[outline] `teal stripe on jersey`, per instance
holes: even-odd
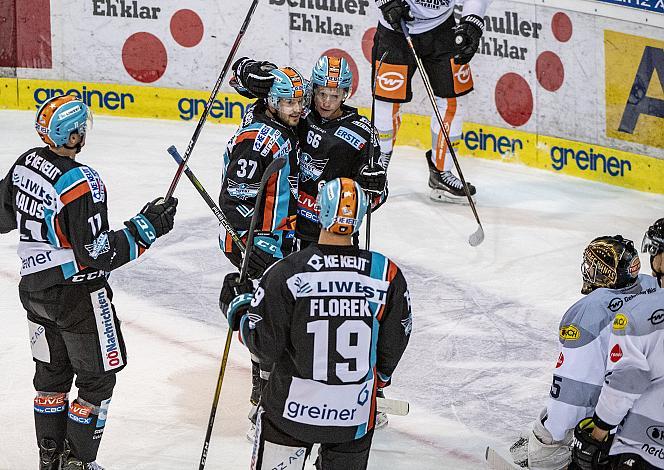
[[[78,270],[75,263],[74,262],[70,262],[60,266],[62,270],[64,278],[64,279],[68,279],[78,272]]]
[[[358,425],[357,430],[355,437],[355,439],[358,439],[364,436],[367,432],[367,423],[362,423],[364,424]]]
[[[54,187],[58,195],[62,195],[64,193],[69,189],[74,187],[84,181],[87,182],[87,178],[79,167],[71,169],[67,172],[61,177],[58,180],[55,184]]]
[[[48,208],[44,205],[43,209],[44,215],[44,220],[47,226],[47,238],[50,244],[55,247],[61,247],[61,244],[56,234],[54,227],[55,213],[52,209]]]
[[[133,236],[126,227],[125,229],[122,230],[126,237],[128,242],[129,252],[129,256],[130,260],[135,260],[138,256],[138,251],[136,242]]]

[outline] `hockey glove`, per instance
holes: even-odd
[[[592,418],[585,418],[578,423],[574,430],[574,437],[572,443],[572,462],[578,466],[581,470],[596,470],[609,469],[609,463],[608,454],[610,446],[610,442],[606,439],[600,443],[590,436],[595,426]]]
[[[385,20],[389,23],[393,30],[398,32],[402,32],[401,23],[402,18],[406,22],[414,20],[411,14],[409,5],[403,0],[376,0],[376,4],[380,9]]]
[[[226,314],[229,305],[234,298],[241,294],[249,293],[253,292],[253,285],[251,281],[247,280],[243,283],[240,282],[240,277],[238,273],[234,272],[227,274],[224,279],[219,299],[219,305],[222,312]]]
[[[162,198],[158,198],[146,204],[143,208],[140,213],[124,223],[138,244],[145,248],[149,248],[156,239],[169,232],[173,228],[175,215],[178,202],[177,198],[171,197],[167,202]]]
[[[366,163],[359,171],[358,178],[357,176],[356,181],[370,196],[382,194],[384,191],[387,179],[386,170],[378,164],[371,165]]]
[[[230,302],[229,307],[225,315],[227,319],[230,328],[234,331],[238,331],[240,328],[241,319],[247,312],[253,299],[253,294],[249,293],[245,293],[236,297]]]
[[[471,14],[463,17],[458,25],[453,28],[455,36],[455,51],[454,60],[455,64],[461,65],[469,63],[478,49],[480,40],[484,30],[484,20],[479,16]]]
[[[231,85],[241,94],[246,97],[255,98],[266,98],[276,77],[269,72],[278,67],[274,64],[266,61],[257,61],[244,57],[235,62],[233,65],[234,76],[231,80]]]
[[[267,268],[280,259],[256,247],[251,250],[248,262],[247,273],[248,279],[260,279]],[[241,269],[243,260],[239,251],[234,250],[230,252],[224,252],[225,256],[231,261],[231,263],[239,269]]]

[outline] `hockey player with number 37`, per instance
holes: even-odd
[[[406,282],[400,270],[391,260],[376,252],[362,250],[353,245],[353,234],[359,230],[367,205],[365,193],[356,182],[346,178],[337,178],[326,183],[319,193],[321,234],[318,242],[278,262],[266,272],[254,294],[242,294],[232,302],[228,311],[229,327],[240,332],[241,341],[262,361],[275,364],[261,399],[251,468],[258,470],[281,468],[281,462],[288,461],[288,469],[302,469],[314,443],[321,443],[316,467],[323,470],[361,470],[367,467],[374,426],[377,388],[388,383],[408,343],[412,326],[410,303]]]
[[[374,39],[372,54],[373,77],[378,63],[384,52],[388,53],[381,67],[376,87],[375,125],[380,135],[381,163],[387,170],[400,124],[400,105],[412,100],[412,80],[417,68],[416,62],[402,32],[401,21],[405,21],[413,40],[414,47],[423,64],[432,86],[436,103],[453,146],[460,140],[465,111],[463,96],[471,92],[474,85],[469,63],[477,51],[484,28],[484,15],[490,0],[464,0],[461,21],[457,24],[453,14],[457,0],[375,0],[382,14]],[[432,109],[431,130],[431,149],[425,153],[429,172],[428,186],[432,189],[430,197],[436,201],[465,203],[466,197],[461,181],[453,172],[453,162],[438,121]],[[475,186],[467,184],[471,197],[476,193]]]
[[[619,309],[637,297],[646,297],[654,293],[658,287],[657,280],[651,276],[639,274],[640,264],[638,254],[631,241],[617,235],[600,237],[592,241],[584,251],[581,268],[583,279],[582,292],[585,296],[568,309],[561,320],[559,333],[560,349],[554,372],[547,406],[540,412],[527,436],[521,437],[510,449],[514,460],[519,466],[542,470],[561,470],[567,468],[571,460],[570,446],[574,427],[583,418],[592,415],[605,377],[606,361],[611,325]]]

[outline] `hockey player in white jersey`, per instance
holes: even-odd
[[[373,77],[377,65],[384,52],[389,51],[380,69],[376,87],[375,124],[380,136],[381,162],[386,169],[392,156],[393,145],[400,127],[400,105],[412,100],[412,81],[417,65],[401,29],[401,20],[405,21],[413,40],[413,44],[429,78],[440,114],[454,146],[459,142],[462,130],[464,96],[473,90],[473,80],[469,63],[478,49],[480,40],[484,30],[484,15],[490,0],[464,0],[461,21],[457,24],[453,13],[457,0],[375,0],[382,13],[374,39],[372,54]],[[465,202],[466,196],[460,179],[452,172],[453,162],[438,121],[432,109],[431,132],[431,150],[426,152],[429,175],[428,185],[432,189],[431,198],[438,201]],[[474,185],[468,184],[470,195],[474,195],[476,191]]]
[[[518,465],[532,469],[560,470],[567,468],[571,460],[570,446],[574,427],[581,419],[592,415],[604,380],[610,330],[615,315],[621,308],[638,297],[646,297],[657,291],[657,281],[653,276],[639,275],[640,265],[638,254],[631,241],[618,235],[600,237],[593,240],[584,251],[581,269],[583,278],[582,292],[585,296],[568,309],[561,320],[559,331],[560,349],[555,367],[547,406],[540,413],[527,437],[523,436],[510,449],[514,460]]]
[[[630,470],[664,469],[664,290],[660,289],[651,296],[641,296],[620,309],[614,320],[610,338],[606,378],[593,417],[582,420],[574,431],[573,458],[574,464],[583,470],[599,469]],[[609,434],[612,429],[616,429],[611,445]]]

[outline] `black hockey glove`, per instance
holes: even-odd
[[[411,14],[409,5],[407,4],[405,0],[376,0],[376,4],[380,9],[384,18],[396,32],[402,32],[401,23],[402,18],[406,22],[414,20]]]
[[[590,435],[595,426],[592,418],[585,418],[578,423],[574,430],[574,437],[572,443],[572,462],[578,466],[581,470],[596,470],[609,469],[609,463],[608,454],[610,446],[608,439],[602,442],[597,441]]]
[[[269,72],[278,67],[274,64],[266,61],[257,61],[244,57],[237,60],[233,65],[234,76],[231,80],[230,84],[241,94],[246,97],[253,98],[266,98],[276,77]]]
[[[219,305],[222,312],[226,315],[229,305],[234,298],[241,294],[253,292],[253,283],[248,279],[243,283],[241,283],[239,273],[235,272],[227,274],[224,279],[219,299]]]
[[[139,245],[145,248],[149,248],[156,239],[169,232],[173,228],[175,215],[178,202],[176,198],[172,197],[167,201],[160,197],[146,204],[140,212],[140,213],[124,223]]]
[[[454,63],[461,65],[469,63],[478,49],[481,37],[484,30],[484,20],[480,17],[472,14],[463,17],[458,25],[453,28],[455,36],[455,48]]]
[[[227,312],[224,312],[230,328],[234,331],[239,331],[241,320],[244,315],[249,309],[254,295],[250,293],[245,293],[234,298],[230,303]]]
[[[253,248],[249,258],[247,270],[247,275],[249,279],[260,279],[267,268],[279,260],[263,250],[257,248]],[[231,252],[223,252],[231,262],[235,266],[240,270],[242,266],[242,257],[240,253],[234,250]]]
[[[366,163],[359,171],[356,181],[362,188],[366,192],[371,196],[380,194],[384,191],[387,179],[386,170],[378,164],[371,165]]]

